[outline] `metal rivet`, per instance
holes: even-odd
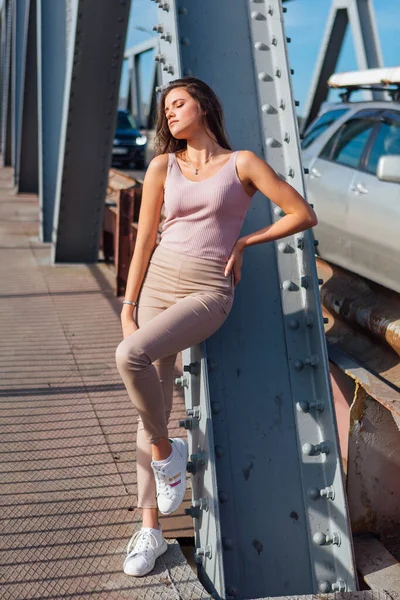
[[[295,319],[291,319],[289,322],[289,325],[290,329],[295,330],[297,330],[299,327],[299,321]]]
[[[281,242],[278,244],[278,250],[283,253],[290,253],[292,249],[292,248],[289,243]]]
[[[302,276],[301,279],[301,287],[308,289],[309,285],[309,277],[307,276]]]
[[[335,545],[339,545],[341,544],[341,540],[340,535],[338,532],[333,532],[332,534],[328,534],[326,535],[321,532],[318,532],[314,534],[313,539],[314,543],[321,546],[323,545],[327,545],[331,544]]]
[[[264,104],[262,107],[262,112],[269,114],[276,114],[277,112],[277,110],[270,104]]]
[[[305,364],[309,366],[316,367],[319,365],[319,357],[316,355],[310,355],[310,356],[304,359]]]
[[[313,456],[321,454],[329,454],[329,448],[327,442],[323,442],[314,445],[310,443],[305,443],[303,444],[302,449],[303,454],[309,456]]]
[[[283,138],[286,143],[289,143],[290,141],[290,134],[288,132],[284,132],[284,134]]]
[[[332,591],[337,592],[346,592],[347,590],[347,583],[343,579],[339,579],[339,580],[331,585]]]
[[[283,289],[290,291],[296,290],[297,288],[296,284],[292,281],[288,280],[285,280],[282,285]]]
[[[318,401],[309,403],[305,401],[301,401],[296,404],[296,406],[297,410],[302,412],[307,413],[311,410],[322,411],[324,410],[324,405],[322,402]]]
[[[298,359],[294,361],[294,368],[299,371],[303,369],[304,367],[304,362]]]
[[[218,494],[219,501],[222,503],[224,503],[228,502],[228,494],[226,492],[222,491],[221,490]]]
[[[258,75],[258,79],[261,81],[273,81],[273,78],[268,74],[264,72],[260,72]]]
[[[212,414],[216,415],[220,413],[221,411],[221,406],[219,402],[212,402],[211,405]]]
[[[277,46],[278,42],[277,38],[274,36],[273,36],[271,41],[272,45]]]
[[[269,147],[281,147],[281,144],[274,138],[270,137],[266,139],[266,145]]]
[[[263,42],[255,42],[254,46],[256,50],[266,51],[270,48]]]
[[[191,45],[190,44],[190,40],[188,38],[183,36],[183,38],[182,36],[180,40],[182,44],[182,45],[187,46]]]
[[[291,167],[289,167],[288,172],[288,176],[292,178],[295,176],[295,170]]]
[[[222,544],[224,549],[227,550],[231,550],[233,547],[233,540],[230,538],[222,538]]]
[[[220,458],[224,457],[225,453],[223,448],[220,446],[216,446],[215,449],[215,453],[217,458]]]
[[[281,99],[279,106],[279,109],[280,107],[283,111],[285,109],[286,105],[284,99]]]
[[[206,545],[204,548],[202,547],[196,549],[196,556],[206,557],[211,558],[212,556],[212,549],[211,545]]]
[[[331,591],[331,586],[330,582],[323,580],[325,581],[320,580],[322,581],[318,581],[318,589],[320,593],[327,593]]]
[[[279,69],[277,69],[275,73],[275,76],[278,78],[280,78],[282,73],[281,74],[281,70]]]
[[[251,18],[255,20],[266,20],[266,17],[261,12],[257,11],[252,11],[251,14]]]

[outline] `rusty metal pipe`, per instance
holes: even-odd
[[[349,324],[355,324],[370,335],[384,342],[389,346],[400,356],[400,297],[397,293],[372,283],[362,277],[317,258],[317,266],[318,274],[324,281],[320,290],[322,303],[330,312]]]

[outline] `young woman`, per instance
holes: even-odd
[[[157,558],[167,550],[157,513],[170,514],[178,508],[185,494],[186,482],[187,443],[181,438],[169,439],[167,427],[172,406],[174,367],[177,353],[206,339],[222,325],[231,310],[236,286],[240,283],[243,254],[246,247],[282,238],[316,225],[316,216],[309,204],[264,161],[250,150],[232,151],[225,132],[221,104],[212,89],[198,78],[186,77],[172,82],[161,94],[156,134],[156,154],[145,175],[136,244],[130,268],[121,318],[124,339],[116,349],[116,363],[129,395],[139,414],[137,437],[137,467],[138,507],[142,509],[143,527],[130,540],[124,565],[125,573],[137,576],[145,575],[153,569]],[[258,189],[285,211],[285,216],[275,223],[243,237],[238,237],[252,197]],[[163,201],[167,210],[159,244],[155,247]]]

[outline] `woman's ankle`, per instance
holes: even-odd
[[[153,460],[157,460],[157,461],[166,459],[171,455],[172,451],[172,447],[171,443],[168,438],[164,438],[160,440],[155,444],[152,444],[152,456]]]
[[[158,514],[158,509],[156,508],[143,508],[142,511],[142,527],[150,527],[156,529],[160,528],[159,527]]]

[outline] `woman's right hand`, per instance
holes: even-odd
[[[121,322],[123,333],[123,337],[124,339],[136,331],[138,327],[133,319],[133,308],[129,305],[123,305],[121,313]]]

